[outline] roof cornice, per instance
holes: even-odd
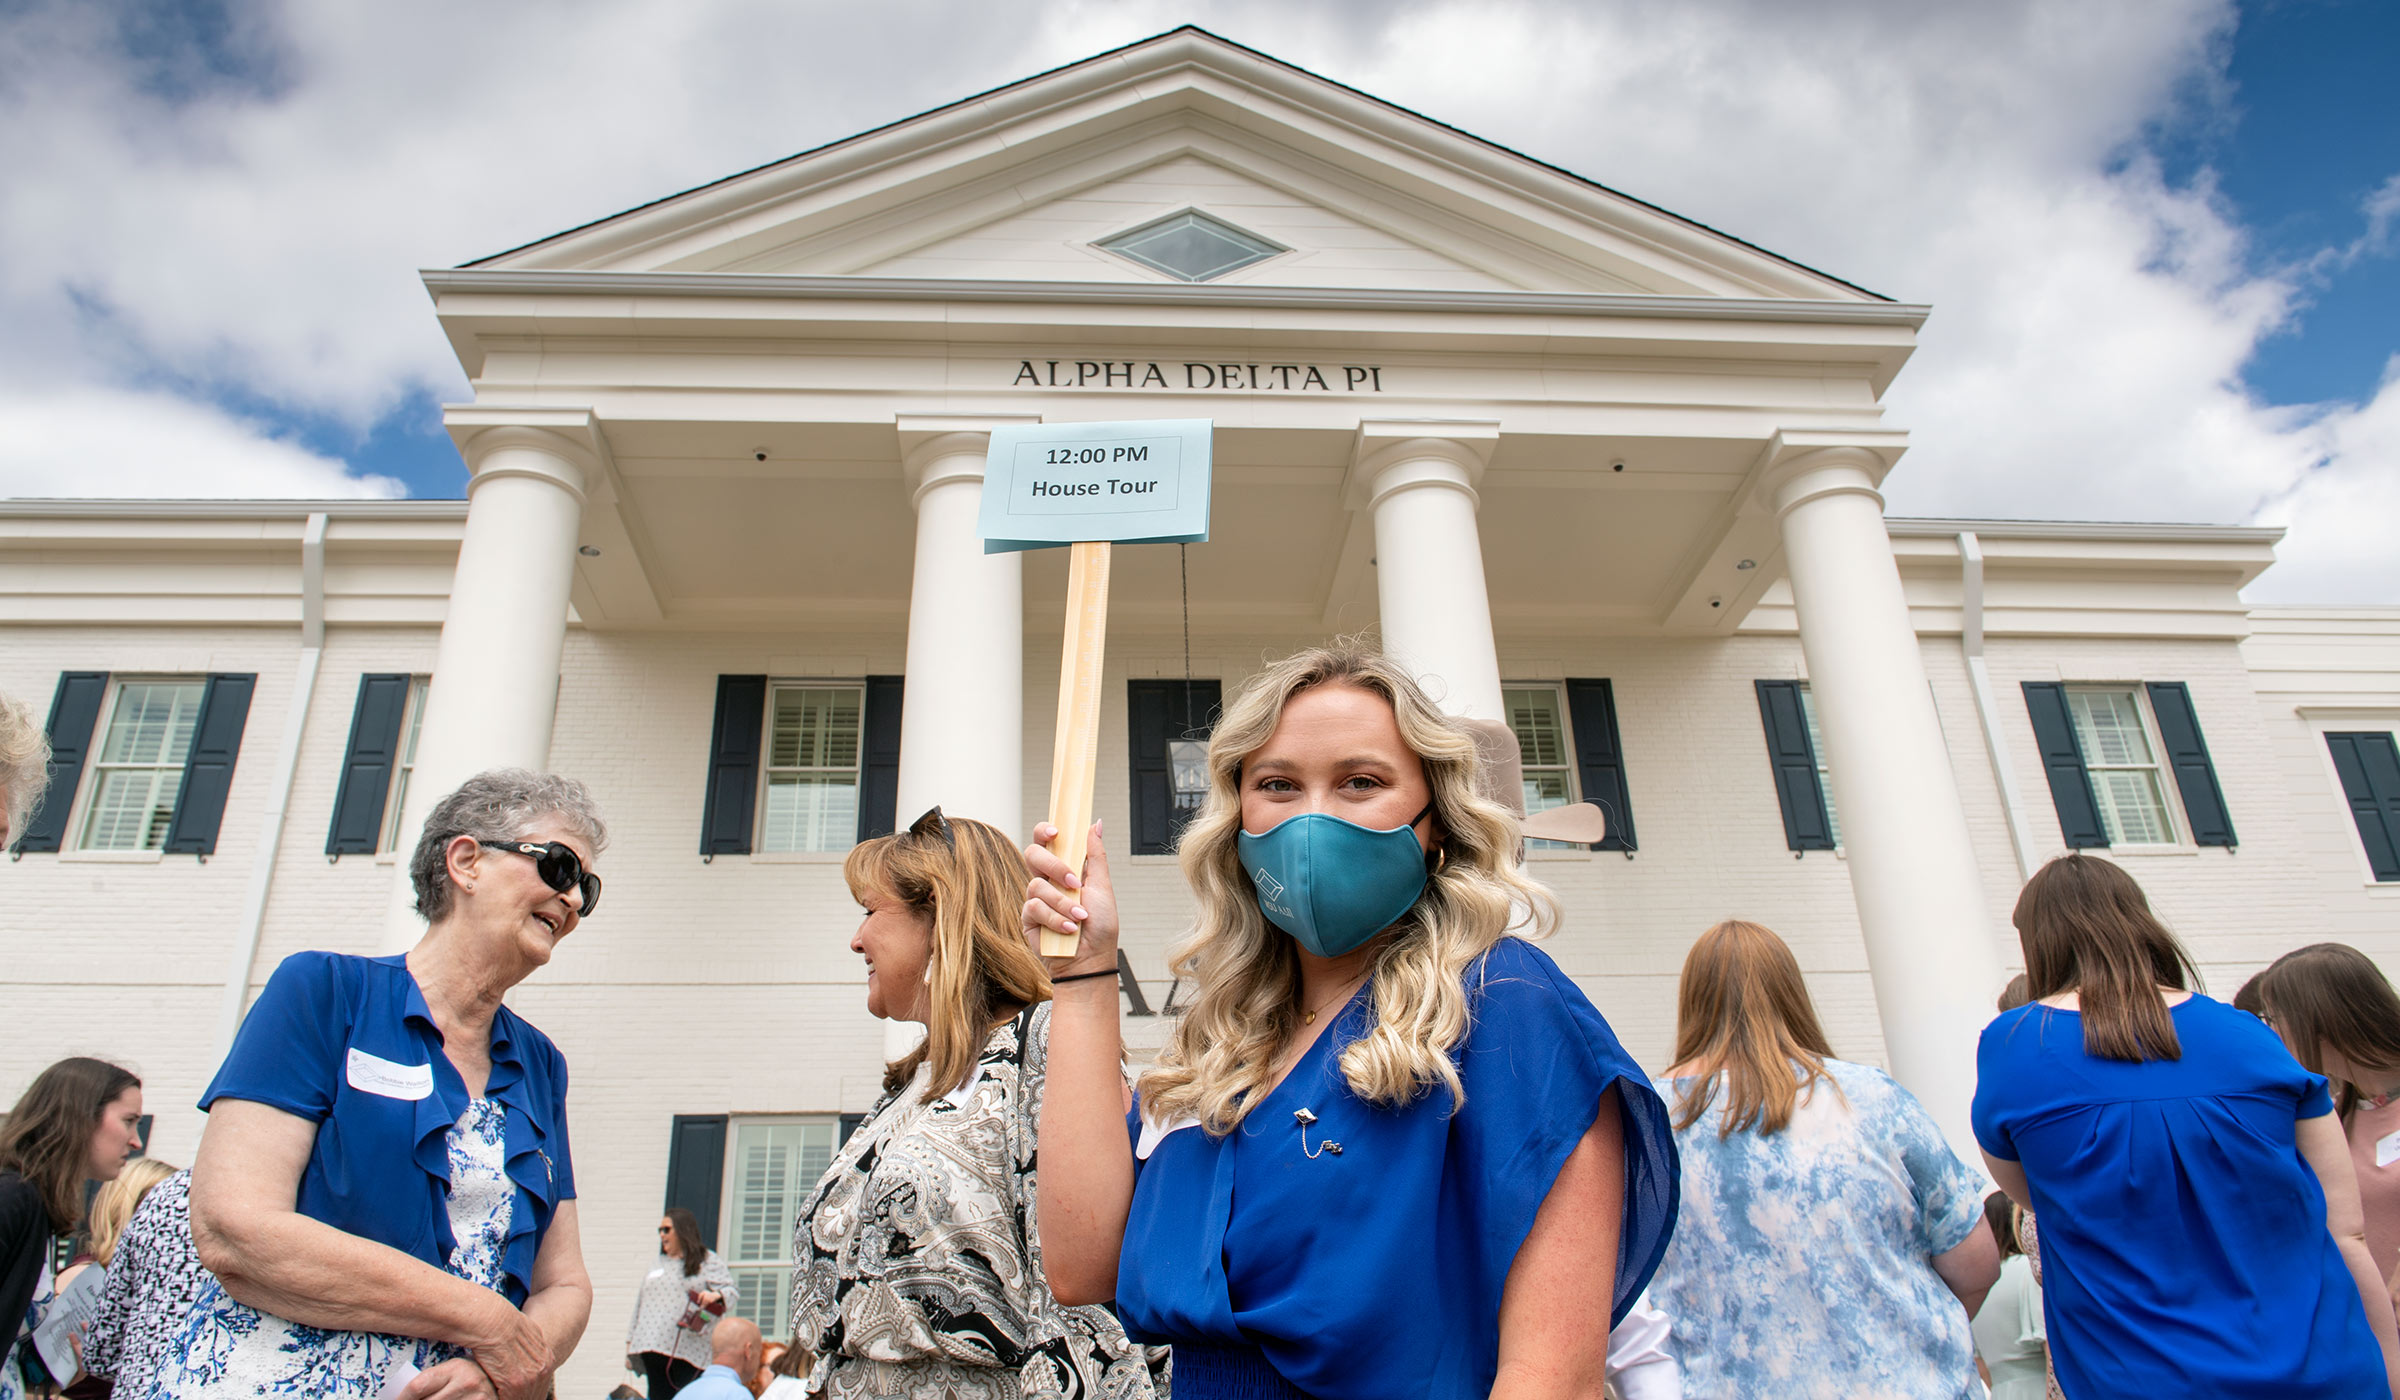
[[[1327,311],[1347,310],[1567,315],[1644,319],[1805,323],[1919,327],[1931,312],[1926,304],[1614,294],[1017,281],[1013,280],[493,269],[425,269],[420,274],[429,293],[516,295],[648,295],[717,298],[1239,307]]]
[[[1886,518],[1887,533],[1898,538],[1951,537],[1964,532],[1974,532],[1979,538],[2076,540],[2163,543],[2275,544],[2285,536],[2283,527],[2273,527],[2172,523],[1894,518]]]
[[[468,504],[464,499],[340,500],[49,498],[0,498],[0,518],[242,518],[301,519],[320,513],[336,518],[370,518],[404,520],[449,520],[465,518]]]

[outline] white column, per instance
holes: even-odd
[[[1372,448],[1353,472],[1372,518],[1382,639],[1385,651],[1411,668],[1445,711],[1468,718],[1505,720],[1478,526],[1476,485],[1496,436],[1488,431],[1481,436],[1410,437]]]
[[[471,470],[468,513],[402,819],[401,862],[384,928],[384,951],[407,949],[423,933],[406,865],[429,809],[467,778],[496,766],[547,767],[574,566],[585,493],[598,464],[589,448],[547,428],[504,426],[482,430],[461,446]]]
[[[1970,836],[1882,514],[1883,459],[1860,447],[1831,447],[1802,452],[1770,470],[1763,488],[1777,515],[1847,858],[1891,1070],[1929,1109],[1968,1162],[1978,1161],[1969,1122],[1978,1031],[1991,1019],[2002,978]]]
[[[917,518],[903,695],[897,822],[903,827],[937,803],[948,816],[974,818],[1023,840],[1023,627],[1022,554],[984,554],[978,524],[989,432],[927,420],[902,421],[903,468]],[[889,1021],[883,1030],[887,1060],[911,1050],[925,1032],[915,1022]]]

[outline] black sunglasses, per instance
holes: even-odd
[[[937,835],[948,849],[955,850],[955,836],[951,826],[937,804],[928,810],[909,827],[907,835],[915,839],[923,839]]]
[[[598,876],[585,871],[573,849],[560,842],[535,843],[516,841],[500,841],[478,838],[479,844],[492,849],[528,856],[535,860],[537,873],[548,887],[561,894],[580,888],[582,899],[579,917],[588,917],[595,911],[601,892],[601,882]]]

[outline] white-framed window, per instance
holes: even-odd
[[[847,850],[857,839],[864,700],[862,684],[776,683],[770,687],[764,787],[757,850],[764,852],[837,852]]]
[[[1818,783],[1825,810],[1828,835],[1838,850],[1842,843],[1839,819],[1835,807],[1826,748],[1811,687],[1803,681],[1798,687],[1808,737],[1815,760]]]
[[[426,676],[413,676],[410,683],[401,726],[401,737],[393,777],[387,793],[386,807],[378,849],[382,852],[402,852],[401,825],[409,783],[412,775],[422,728],[430,678]]]
[[[1576,803],[1581,800],[1568,714],[1562,687],[1556,683],[1527,683],[1507,684],[1503,690],[1504,709],[1519,744],[1524,805],[1527,815]],[[1579,849],[1573,843],[1529,839],[1528,848]]]
[[[2066,691],[2069,713],[2097,802],[2103,830],[2111,846],[2172,845],[2180,840],[2166,795],[2157,739],[2139,686],[2069,686]]]
[[[839,1119],[829,1116],[737,1117],[731,1119],[722,1218],[727,1247],[723,1253],[740,1291],[735,1313],[756,1323],[767,1338],[787,1337],[791,1331],[789,1287],[793,1266],[792,1239],[801,1206],[829,1166],[839,1131]]]
[[[115,682],[77,845],[78,849],[92,851],[162,851],[182,780],[206,686],[204,677],[125,679]]]

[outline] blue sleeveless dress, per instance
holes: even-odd
[[[1197,1126],[1145,1124],[1138,1104],[1129,1118],[1139,1172],[1120,1263],[1118,1309],[1135,1340],[1173,1344],[1177,1400],[1397,1400],[1487,1396],[1496,1374],[1501,1290],[1535,1215],[1612,1084],[1621,1104],[1627,1180],[1611,1319],[1624,1316],[1663,1254],[1677,1209],[1677,1163],[1666,1107],[1587,998],[1542,951],[1507,937],[1466,971],[1473,1016],[1468,1036],[1453,1051],[1467,1094],[1458,1113],[1439,1089],[1396,1111],[1358,1101],[1339,1072],[1339,1052],[1368,1026],[1372,1008],[1362,988],[1277,1088],[1227,1137],[1213,1137]]]

